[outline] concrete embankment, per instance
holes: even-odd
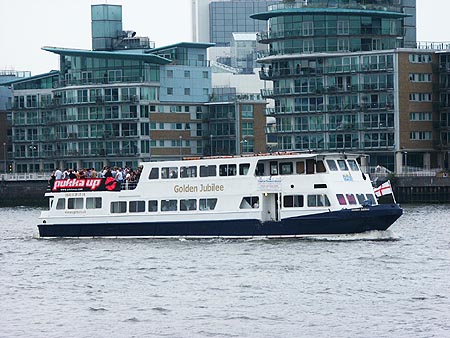
[[[395,178],[392,183],[394,190],[395,197],[399,203],[430,203],[437,204],[450,203],[450,177],[440,177],[424,176],[425,177],[416,176],[412,177],[404,176]]]
[[[40,180],[12,181],[0,180],[0,207],[23,206],[47,206],[48,204],[47,200],[44,196],[48,186],[48,180]]]
[[[403,176],[392,178],[391,182],[397,202],[406,204],[411,203],[434,203],[439,204],[446,203],[450,203],[450,177],[435,177],[423,176],[424,177],[413,176],[409,177]],[[28,180],[7,180],[0,178],[0,207],[15,206],[47,206],[47,201],[44,196],[48,186],[48,179]]]

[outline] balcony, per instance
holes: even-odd
[[[322,1],[316,1],[313,3],[298,2],[292,3],[281,3],[268,6],[268,12],[293,9],[321,8],[335,8],[346,9],[369,10],[383,11],[398,12],[403,12],[400,5],[394,6],[396,5],[374,4],[361,4],[354,2],[344,3],[334,1],[332,5],[329,4],[330,1],[324,0]]]

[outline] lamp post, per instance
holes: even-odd
[[[404,152],[404,158],[405,156],[404,161],[405,161],[404,164],[404,168],[406,173],[408,172],[408,168],[407,157],[407,151]]]
[[[6,175],[7,172],[7,159],[6,146],[6,142],[3,143],[4,153],[4,171]]]
[[[240,146],[241,150],[241,154],[245,153],[244,152],[245,145],[248,141],[244,138],[240,141],[241,148]]]
[[[37,146],[33,143],[32,143],[29,148],[31,152],[32,156],[32,170],[34,173],[35,169],[35,151],[37,148]]]
[[[210,134],[210,153],[212,154],[210,154],[212,157],[213,153],[213,136],[214,135]]]

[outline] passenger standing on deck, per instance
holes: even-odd
[[[70,179],[74,179],[77,178],[77,177],[73,169],[69,169],[69,177]]]
[[[122,168],[118,168],[116,172],[115,178],[118,183],[121,184],[123,183],[123,175]]]
[[[62,171],[58,168],[56,168],[55,175],[55,179],[57,180],[61,180],[63,176],[63,175]]]
[[[63,179],[69,179],[69,170],[66,168],[63,173]]]
[[[104,178],[112,177],[112,173],[110,167],[107,167],[105,172],[104,174]]]

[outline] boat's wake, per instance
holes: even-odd
[[[307,240],[316,241],[397,241],[401,238],[390,230],[385,231],[370,231],[362,233],[352,234],[328,235],[308,236],[301,239]]]

